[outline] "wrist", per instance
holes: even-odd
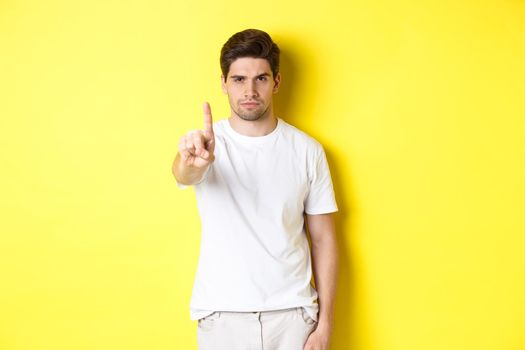
[[[328,317],[320,317],[318,322],[317,329],[320,330],[330,332],[332,331],[334,324],[334,322],[332,318]]]

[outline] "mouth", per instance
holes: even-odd
[[[253,102],[247,102],[239,104],[244,107],[251,108],[253,108],[259,105],[259,103]]]

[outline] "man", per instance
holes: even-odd
[[[194,186],[202,227],[201,250],[190,305],[191,319],[198,320],[197,341],[200,350],[262,349],[267,350],[327,350],[333,327],[333,312],[337,267],[337,253],[333,214],[337,209],[329,169],[323,148],[316,140],[274,115],[272,96],[278,91],[281,81],[279,70],[279,49],[267,33],[253,28],[232,35],[221,50],[222,89],[228,96],[231,112],[230,118],[213,123],[209,103],[204,103],[204,129],[190,132],[182,137],[172,170],[179,187]],[[306,235],[306,224],[312,243],[312,256]],[[315,288],[311,284],[312,260]]]

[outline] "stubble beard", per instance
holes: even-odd
[[[251,111],[243,111],[242,108],[234,109],[235,114],[245,121],[255,121],[266,115],[269,111],[270,105],[268,105],[265,110],[258,109]]]

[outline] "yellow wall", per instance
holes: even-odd
[[[385,350],[520,350],[525,348],[525,226],[523,215],[525,208],[525,1],[323,1],[318,4],[301,1],[251,3],[244,1],[127,1],[7,0],[0,2],[0,349],[5,350],[195,349],[195,322],[189,320],[189,301],[198,255],[200,233],[193,191],[177,189],[170,170],[180,136],[188,130],[202,127],[201,102],[209,99],[216,120],[227,117],[229,106],[220,88],[219,51],[226,39],[236,31],[251,27],[267,30],[282,47],[283,89],[277,101],[277,114],[313,135],[326,146],[341,210],[338,221],[342,265],[338,292],[336,325],[332,349]]]

